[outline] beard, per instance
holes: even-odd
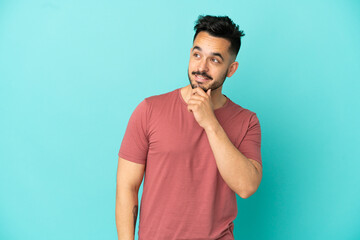
[[[192,81],[190,76],[189,69],[188,72],[188,76],[190,84],[192,88],[193,89],[199,87],[205,91],[206,93],[207,91],[207,90],[211,89],[211,91],[215,90],[221,87],[223,84],[226,78],[228,71],[226,71],[222,77],[218,80],[216,80],[208,86],[203,86],[207,84],[205,83],[199,83],[195,81]],[[209,79],[209,81],[213,80],[213,78],[205,73],[205,72],[194,71],[190,73],[192,74],[190,75],[197,75],[205,77]]]

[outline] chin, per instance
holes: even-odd
[[[194,89],[198,87],[199,87],[205,91],[205,92],[212,87],[210,86],[205,86],[201,84],[195,83],[196,84],[191,83],[192,90],[193,89]]]
[[[195,80],[191,80],[190,83],[193,89],[194,88],[199,87],[202,85],[200,84]]]

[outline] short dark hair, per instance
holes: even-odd
[[[234,23],[229,17],[225,16],[217,16],[205,15],[207,16],[200,15],[195,23],[194,29],[195,33],[193,40],[194,41],[199,32],[204,31],[211,35],[211,36],[224,38],[230,41],[230,46],[229,51],[237,56],[241,45],[241,37],[246,36],[242,30],[239,30],[239,26]]]

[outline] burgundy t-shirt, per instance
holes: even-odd
[[[118,155],[122,158],[140,164],[145,164],[145,175],[140,209],[139,232],[139,240],[171,240],[175,239],[190,240],[233,240],[233,221],[237,215],[236,195],[223,180],[217,168],[216,162],[207,138],[206,132],[195,120],[193,114],[187,110],[187,105],[180,93],[180,88],[168,93],[147,98],[138,105],[131,116]],[[238,150],[248,158],[255,160],[262,164],[260,148],[261,138],[260,125],[256,114],[234,103],[228,98],[224,106],[214,111],[215,115],[231,141]]]

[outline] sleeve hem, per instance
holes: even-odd
[[[119,157],[128,161],[130,161],[136,163],[145,165],[146,164],[144,160],[131,157],[130,157],[127,155],[123,153],[119,152],[118,155]]]

